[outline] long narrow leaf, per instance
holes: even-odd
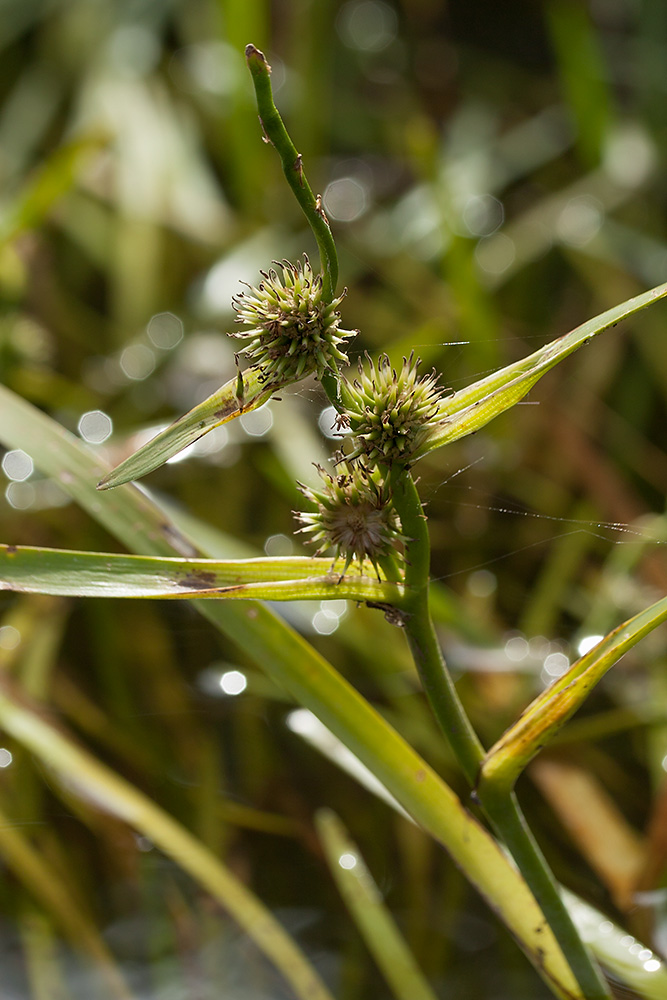
[[[95,930],[89,914],[85,913],[59,874],[5,815],[0,811],[0,856],[16,878],[20,880],[76,947],[94,961],[109,994],[119,1000],[130,1000],[131,993],[114,963],[112,956],[106,945]]]
[[[540,973],[558,996],[569,999],[582,997],[569,966],[526,883],[491,836],[462,805],[448,786],[375,710],[315,650],[267,608],[255,602],[195,602],[200,611],[235,642],[299,702],[309,709],[367,766],[405,808],[436,840],[440,841],[508,927]],[[93,452],[56,423],[4,387],[0,386],[0,440],[6,447],[24,449],[44,473],[55,476],[67,492],[130,549],[160,555],[198,555],[189,540],[173,526],[163,512],[134,486],[124,485],[112,493],[98,493],[93,484],[105,472]]]
[[[510,727],[488,752],[482,765],[480,781],[509,786],[513,785],[521,772],[529,762],[556,734],[583,702],[602,677],[624,654],[644,637],[667,620],[667,596],[620,625],[571,666],[569,670],[531,704],[516,723]]]
[[[41,223],[53,205],[75,185],[83,163],[90,154],[103,148],[108,139],[98,133],[81,136],[57,148],[28,179],[22,190],[15,195],[6,211],[0,214],[0,246],[10,242],[22,233]]]
[[[667,295],[667,284],[662,284],[597,316],[530,355],[446,398],[440,407],[439,426],[423,449],[423,454],[475,432],[521,400],[543,375],[596,336]],[[243,374],[243,386],[241,391],[238,378],[231,379],[212,395],[176,421],[101,479],[98,489],[105,490],[139,478],[153,471],[212,429],[262,405],[273,393],[262,384],[262,376],[258,369],[252,368]]]
[[[270,398],[274,389],[267,389],[262,380],[261,372],[255,367],[243,372],[241,388],[240,377],[231,379],[187,413],[180,417],[102,478],[98,487],[102,491],[142,477],[158,468],[174,456],[215,428],[259,407]]]
[[[423,454],[475,432],[521,400],[543,375],[596,336],[613,327],[623,320],[667,296],[667,283],[658,286],[602,313],[530,355],[455,393],[444,400],[440,408],[440,428],[431,438],[423,450]]]
[[[66,788],[119,817],[147,837],[194,878],[225,908],[280,971],[301,1000],[332,1000],[331,995],[291,938],[269,911],[246,886],[231,873],[208,848],[136,788],[82,749],[59,728],[55,727],[42,712],[33,707],[6,682],[0,682],[0,726],[26,747],[64,783]]]
[[[330,870],[349,911],[397,1000],[436,1000],[435,995],[393,919],[357,847],[350,838],[338,817],[329,810],[321,810],[315,818]]]
[[[338,573],[332,572],[331,560],[297,557],[239,560],[188,559],[97,553],[0,544],[0,590],[68,596],[143,598],[212,598],[278,600],[305,600],[346,599],[400,606],[402,594],[398,585],[358,575],[341,577],[343,564],[339,563]]]

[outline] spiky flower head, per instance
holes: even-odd
[[[339,329],[340,315],[337,309],[346,292],[331,301],[324,300],[322,276],[314,274],[306,254],[301,263],[275,262],[276,268],[260,272],[263,279],[257,287],[247,286],[248,290],[233,297],[232,302],[238,321],[250,328],[229,335],[249,342],[242,350],[250,360],[261,368],[268,383],[282,385],[299,379],[313,372],[320,374],[327,368],[334,369],[336,360],[348,364],[348,359],[338,346],[358,332]]]
[[[302,494],[318,508],[314,513],[294,512],[303,532],[311,534],[310,542],[319,545],[316,555],[333,548],[337,557],[345,557],[344,573],[355,558],[361,568],[365,559],[370,561],[379,577],[378,561],[393,552],[395,542],[404,540],[398,516],[393,508],[388,490],[380,479],[359,463],[350,463],[340,458],[333,475],[320,466],[316,466],[323,483],[321,490],[298,484]]]
[[[359,361],[359,376],[351,383],[345,380],[341,389],[341,394],[354,438],[355,447],[349,458],[364,456],[367,463],[391,465],[395,462],[408,463],[418,456],[437,426],[442,389],[437,385],[438,377],[434,371],[419,378],[418,371],[420,360],[411,355],[404,359],[400,371],[392,369],[388,356],[382,354],[376,366],[367,353],[367,370]]]

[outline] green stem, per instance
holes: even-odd
[[[490,782],[479,797],[482,808],[498,836],[502,839],[524,877],[554,933],[587,1000],[609,1000],[611,995],[599,969],[582,940],[561,897],[558,885],[524,817],[514,792],[494,788]]]
[[[338,276],[338,264],[336,248],[326,216],[319,196],[315,197],[304,172],[302,160],[287,131],[274,102],[270,78],[271,69],[263,53],[252,44],[248,44],[245,51],[247,63],[253,79],[259,116],[266,141],[270,142],[279,154],[286,179],[303,211],[316,239],[320,256],[323,280],[323,293],[325,300],[331,301],[334,297]]]
[[[406,613],[406,635],[427,696],[435,716],[447,738],[469,784],[474,787],[484,754],[484,750],[464,710],[445,662],[436,636],[429,609],[430,543],[426,520],[414,482],[409,473],[392,476],[394,505],[401,520],[402,531],[411,540],[406,544],[405,597],[402,610]]]
[[[406,616],[406,634],[426,694],[437,721],[445,735],[471,787],[476,787],[484,750],[463,708],[444,660],[429,611],[430,541],[422,506],[413,480],[409,473],[400,471],[390,473],[395,508],[401,520],[402,531],[410,540],[406,545],[405,597],[401,607]],[[608,1000],[610,995],[598,969],[581,939],[560,896],[557,884],[525,821],[513,792],[488,783],[479,789],[479,802],[496,833],[504,842],[538,902],[572,969],[587,1000]]]

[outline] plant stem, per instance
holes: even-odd
[[[270,78],[271,69],[263,53],[252,44],[248,44],[245,51],[247,63],[253,79],[259,116],[265,139],[273,145],[279,154],[286,179],[303,211],[316,239],[320,256],[323,282],[323,293],[325,300],[331,301],[334,297],[338,276],[338,263],[335,245],[326,215],[322,206],[320,197],[314,195],[304,172],[302,159],[288,133],[274,102]]]
[[[587,1000],[609,1000],[611,995],[598,967],[585,946],[561,897],[558,885],[526,821],[514,792],[495,788],[489,782],[480,796],[480,803],[485,814],[509,851],[533,893],[574,973]]]
[[[404,534],[410,539],[406,544],[405,597],[401,604],[408,641],[430,705],[471,787],[475,788],[484,754],[484,749],[463,708],[441,652],[429,610],[430,542],[426,521],[414,482],[408,472],[388,470],[395,508],[400,518]],[[578,934],[560,897],[556,883],[524,820],[514,795],[492,787],[480,791],[480,802],[497,833],[505,842],[550,925],[581,987],[586,1000],[607,1000],[609,994],[601,977]],[[291,140],[273,100],[269,66],[262,52],[250,43],[246,48],[246,58],[253,79],[259,115],[265,138],[279,152],[285,176],[313,231],[320,254],[324,298],[332,301],[335,292],[338,270],[336,247],[320,199],[314,196],[303,170],[302,158]],[[322,383],[329,399],[339,412],[344,412],[337,372],[324,372]],[[392,566],[385,566],[389,578],[393,577]]]
[[[462,706],[440,649],[429,610],[430,541],[422,506],[413,479],[408,472],[390,473],[395,508],[401,520],[402,531],[410,540],[406,545],[405,595],[401,608],[406,614],[406,634],[426,694],[437,721],[445,735],[470,786],[476,787],[484,750]],[[523,816],[513,791],[493,786],[490,782],[479,789],[479,802],[496,833],[504,842],[534,895],[562,949],[587,1000],[607,1000],[610,996],[601,974],[581,939],[560,896],[557,884]]]
[[[405,472],[392,477],[394,506],[401,520],[402,531],[410,540],[406,545],[405,596],[402,608],[406,613],[406,635],[427,696],[435,716],[447,738],[469,784],[474,787],[484,754],[484,750],[463,708],[444,660],[429,611],[430,543],[426,520],[414,482],[410,474]]]

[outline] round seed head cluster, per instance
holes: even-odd
[[[402,541],[400,521],[392,506],[388,491],[382,482],[376,482],[370,472],[358,463],[340,461],[333,476],[320,466],[316,466],[323,483],[322,489],[314,489],[299,484],[300,492],[318,508],[314,513],[294,512],[301,526],[300,531],[311,534],[310,542],[319,545],[317,555],[331,548],[335,549],[337,557],[342,556],[346,559],[344,570],[346,572],[352,560],[356,559],[361,570],[365,558],[370,561],[378,574],[378,560],[392,552],[396,541]]]
[[[385,355],[380,356],[377,367],[367,354],[368,370],[359,361],[359,377],[351,383],[346,382],[342,390],[346,411],[355,439],[355,448],[349,458],[364,455],[366,463],[391,465],[395,462],[408,463],[418,455],[433,433],[438,419],[442,390],[437,384],[438,377],[434,371],[420,378],[417,373],[420,361],[411,354],[409,358],[404,358],[400,371],[391,368],[389,358]]]
[[[348,359],[338,346],[358,332],[339,329],[340,317],[337,309],[345,293],[330,302],[323,299],[321,275],[315,275],[305,254],[302,262],[274,262],[280,273],[275,268],[260,272],[263,279],[257,287],[248,285],[248,290],[233,297],[232,304],[237,314],[237,322],[247,325],[249,329],[229,334],[233,337],[249,341],[243,349],[246,356],[262,369],[267,382],[282,385],[299,379],[313,372],[321,374],[327,367],[335,370],[336,360],[348,364]]]

